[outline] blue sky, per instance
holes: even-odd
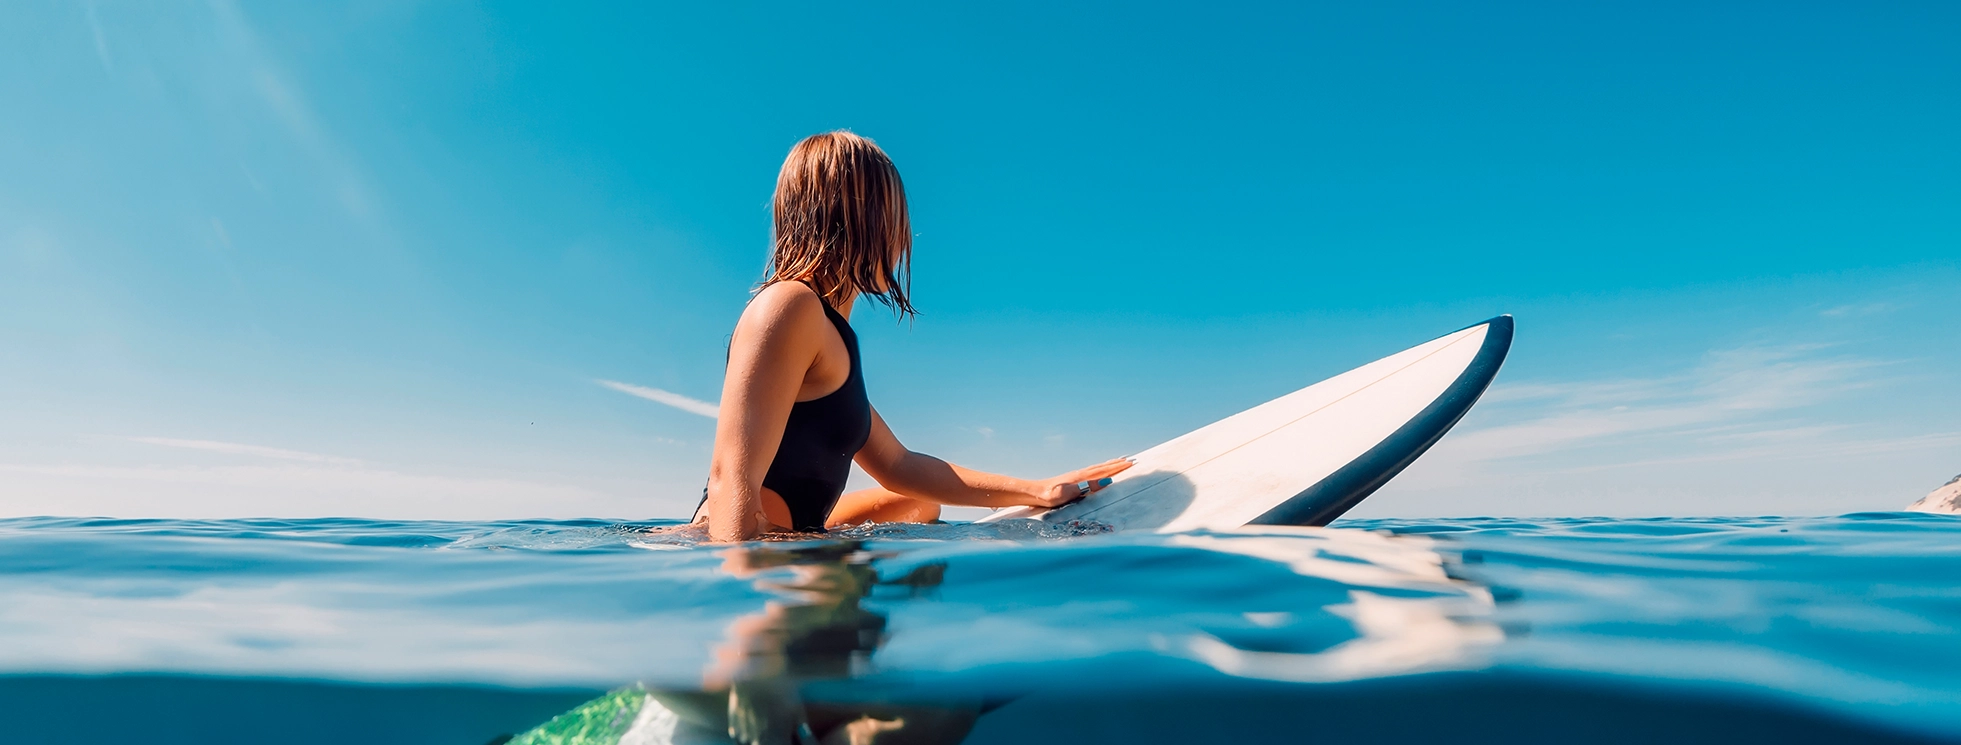
[[[1356,515],[1811,514],[1901,508],[1961,469],[1961,96],[1961,8],[1951,4],[1627,3],[1268,5],[417,3],[24,3],[0,15],[0,514],[663,517],[682,515],[700,492],[713,425],[693,403],[717,398],[724,343],[767,252],[767,199],[780,158],[800,136],[843,126],[879,140],[902,168],[915,210],[917,323],[900,325],[871,307],[857,314],[874,401],[909,445],[969,465],[1034,476],[1135,451],[1279,394],[1499,312],[1519,317],[1518,343],[1497,387],[1452,436]]]

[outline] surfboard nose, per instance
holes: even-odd
[[[1489,334],[1499,337],[1505,350],[1509,350],[1514,331],[1514,317],[1509,314],[1503,314],[1483,322],[1490,326]]]
[[[1438,339],[1485,327],[1485,337],[1484,344],[1488,354],[1494,354],[1501,360],[1508,353],[1514,333],[1514,317],[1510,314],[1502,314],[1458,329]]]

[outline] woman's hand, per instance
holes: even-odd
[[[1049,510],[1064,505],[1107,487],[1111,483],[1110,477],[1131,467],[1135,463],[1127,458],[1119,458],[1035,482],[1036,488],[1028,505]]]

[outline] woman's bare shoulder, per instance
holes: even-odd
[[[795,330],[805,326],[813,326],[824,319],[823,303],[814,290],[801,282],[775,282],[759,291],[745,309],[737,325],[737,335]]]

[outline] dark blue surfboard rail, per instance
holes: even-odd
[[[1259,525],[1325,526],[1385,485],[1441,439],[1483,395],[1497,374],[1510,349],[1514,333],[1513,317],[1504,315],[1464,327],[1468,329],[1487,324],[1490,328],[1473,360],[1446,391],[1403,426],[1361,456],[1249,523]]]

